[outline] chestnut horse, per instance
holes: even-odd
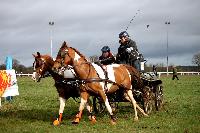
[[[41,55],[38,51],[36,55],[34,53],[33,55],[35,59],[34,64],[33,62],[34,72],[33,79],[39,82],[42,76],[44,76],[45,73],[48,72],[50,73],[55,81],[55,86],[59,95],[60,106],[59,113],[59,117],[54,121],[54,125],[60,125],[61,122],[66,100],[68,100],[70,97],[75,98],[80,97],[79,87],[73,84],[73,83],[71,84],[69,80],[68,82],[68,79],[64,79],[63,76],[62,76],[58,74],[53,72],[52,69],[54,62],[52,58],[48,55]],[[87,108],[90,114],[90,117],[89,117],[92,122],[94,122],[96,121],[94,116],[92,116],[92,107],[91,103],[88,103],[87,106],[88,106]],[[68,84],[69,82],[70,84]],[[89,102],[91,102],[90,100]]]
[[[130,72],[135,68],[131,67],[129,69],[125,66],[127,65],[117,64],[107,65],[108,78],[107,79],[102,68],[96,64],[92,63],[91,63],[78,51],[74,48],[70,47],[67,46],[66,42],[64,42],[61,47],[56,58],[53,68],[55,71],[59,71],[59,68],[63,67],[68,67],[68,65],[72,66],[77,76],[80,80],[82,82],[80,86],[80,91],[81,101],[79,109],[79,112],[74,120],[74,123],[79,123],[82,116],[82,112],[88,99],[90,95],[97,95],[101,97],[104,102],[107,109],[111,117],[111,124],[115,124],[116,120],[114,116],[106,94],[107,93],[113,93],[118,89],[122,87],[124,91],[129,98],[134,108],[135,115],[134,120],[137,121],[138,117],[136,108],[138,108],[140,111],[144,116],[148,116],[144,111],[144,110],[139,107],[133,97],[132,88],[132,77]]]

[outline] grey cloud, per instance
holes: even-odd
[[[8,0],[0,2],[0,58],[0,64],[5,60],[6,55],[11,55],[27,66],[32,65],[32,53],[39,51],[42,53],[50,53],[50,27],[47,22],[54,20],[55,24],[53,27],[53,56],[55,57],[60,46],[64,40],[87,56],[95,55],[99,55],[101,47],[105,45],[109,45],[115,54],[119,45],[118,42],[118,33],[126,28],[133,16],[136,16],[132,22],[128,30],[130,35],[137,43],[140,50],[150,62],[165,62],[166,54],[166,28],[165,21],[169,20],[172,23],[168,26],[169,36],[169,56],[173,57],[172,64],[176,58],[179,58],[179,64],[184,65],[191,65],[191,61],[189,61],[193,54],[199,51],[200,31],[199,26],[200,20],[200,16],[198,12],[200,3],[198,0],[191,1],[187,0],[179,0],[175,1],[171,0],[166,1],[166,0],[153,1],[145,0],[106,0],[87,0],[83,2],[80,0],[68,1],[62,0],[58,1],[38,0],[21,0],[15,1]],[[136,15],[138,8],[141,11]],[[150,25],[147,30],[146,24]],[[187,62],[183,59],[188,58]]]

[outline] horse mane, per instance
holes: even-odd
[[[49,55],[45,54],[46,55],[41,55],[41,58],[43,58],[47,61],[52,64],[54,63],[54,62],[53,58]],[[50,61],[51,62],[49,62],[49,61]]]
[[[43,59],[43,57],[48,59],[52,59],[53,61],[53,58],[49,55],[46,54],[41,56]]]
[[[87,61],[86,57],[76,49],[72,47],[68,47],[72,49],[77,53],[83,58],[84,58],[85,61]]]
[[[76,52],[78,55],[79,53],[80,58],[81,57],[86,61],[88,61],[87,58],[76,49],[72,47],[69,47],[67,42],[64,41],[61,47],[60,48],[58,53],[56,59],[61,58],[60,53],[61,50],[65,47],[70,48]]]

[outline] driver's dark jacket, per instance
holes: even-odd
[[[110,51],[108,57],[100,56],[99,59],[100,63],[104,65],[108,65],[114,63],[115,61],[115,59],[112,53]]]
[[[116,58],[117,63],[122,63],[120,62],[126,63],[130,63],[128,62],[133,61],[137,59],[139,55],[138,50],[136,44],[136,42],[130,39],[125,43],[127,44],[121,44],[118,49],[118,52]],[[128,48],[129,48],[131,47],[134,49],[130,52],[132,53],[129,53],[125,50]]]

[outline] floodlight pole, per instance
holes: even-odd
[[[169,75],[168,68],[168,25],[170,25],[170,21],[166,21],[165,23],[167,27],[167,77]]]
[[[50,39],[51,47],[51,51],[50,52],[52,58],[52,41],[53,37],[52,36],[53,32],[53,28],[54,22],[52,21],[49,22],[50,30]]]

